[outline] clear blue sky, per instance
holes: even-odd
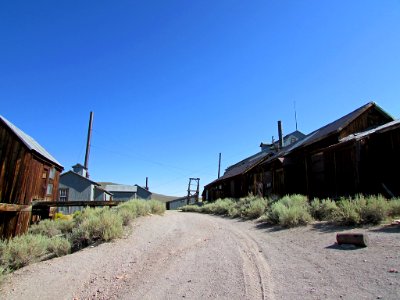
[[[276,121],[282,119],[284,134],[295,130],[293,102],[296,101],[299,130],[308,133],[344,115],[370,101],[375,101],[395,118],[400,117],[400,0],[367,1],[295,1],[270,0],[256,1],[43,1],[1,1],[0,6],[0,113],[39,142],[69,170],[77,161],[83,164],[89,113],[94,110],[94,128],[89,168],[92,180],[144,185],[148,175],[151,191],[173,195],[185,195],[189,177],[200,177],[202,186],[217,178],[218,153],[222,151],[222,169],[258,151],[260,142],[269,142],[272,136],[277,136]]]

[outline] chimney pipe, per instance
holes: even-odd
[[[280,119],[278,122],[278,127],[279,143],[279,149],[280,151],[283,147],[283,142],[282,127],[282,123]]]
[[[221,160],[221,153],[219,153],[219,157],[218,172],[218,178],[220,178],[220,174]]]
[[[88,167],[89,158],[90,150],[91,139],[92,131],[93,116],[93,112],[91,110],[90,115],[90,117],[88,130],[87,141],[86,150],[84,167],[85,167],[87,174],[86,172],[86,177],[89,178]]]
[[[148,184],[148,177],[146,177],[146,184],[145,188],[148,192],[149,189]]]

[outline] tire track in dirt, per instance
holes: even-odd
[[[201,299],[211,298],[226,299],[273,299],[271,277],[267,263],[255,240],[240,231],[225,220],[204,215],[169,212],[164,216],[155,216],[138,219],[134,222],[131,234],[123,239],[79,252],[58,259],[29,266],[12,274],[4,284],[2,294],[7,299],[158,299],[174,299],[178,298]],[[37,288],[39,283],[50,283],[45,289]]]

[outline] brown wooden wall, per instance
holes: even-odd
[[[29,205],[36,199],[53,201],[57,199],[57,195],[60,172],[63,171],[57,166],[43,158],[38,154],[32,153],[14,133],[7,127],[0,123],[0,203],[23,205]],[[31,214],[27,211],[3,211],[0,211],[0,237],[8,237],[20,234],[27,231]],[[47,194],[48,184],[52,184],[52,189],[51,193]],[[48,178],[51,172],[55,173],[53,178]]]

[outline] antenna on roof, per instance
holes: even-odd
[[[296,107],[296,103],[294,100],[294,108],[295,120],[296,132],[298,129],[297,116]]]

